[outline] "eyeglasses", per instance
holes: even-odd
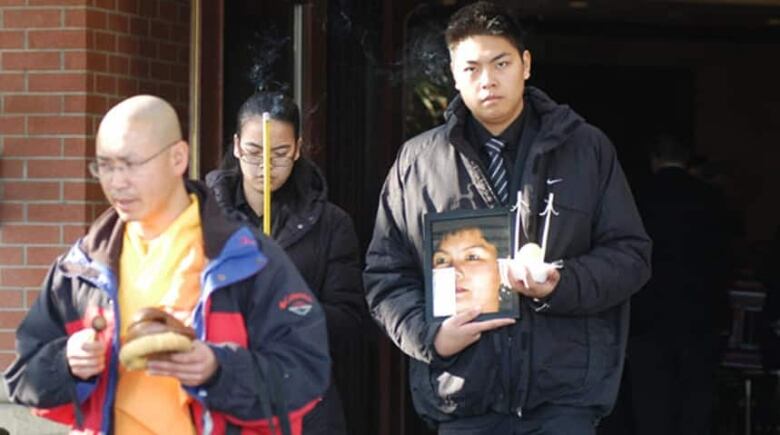
[[[151,156],[145,159],[137,161],[131,161],[123,159],[118,159],[114,162],[98,159],[89,163],[88,167],[90,172],[95,178],[106,179],[116,173],[123,175],[131,175],[135,172],[142,166],[159,156],[168,149],[182,140],[178,139],[168,144]]]
[[[261,150],[255,151],[247,151],[242,148],[244,147],[239,146],[239,159],[245,163],[251,165],[256,165],[260,167],[264,165],[263,153]],[[283,153],[277,153],[271,156],[270,161],[272,168],[278,168],[291,166],[293,162],[293,158],[287,154],[289,150],[284,150]]]

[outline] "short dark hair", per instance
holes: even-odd
[[[508,11],[491,2],[485,1],[478,1],[460,9],[452,15],[445,31],[445,37],[448,48],[452,49],[459,43],[469,37],[479,35],[500,36],[505,38],[522,54],[525,50],[524,33],[521,27]]]
[[[248,119],[257,116],[262,116],[263,113],[269,112],[271,119],[292,124],[294,128],[295,139],[297,140],[299,136],[300,126],[300,119],[299,110],[296,104],[292,98],[283,92],[269,91],[261,91],[252,95],[243,103],[238,112],[236,130],[236,134],[239,135],[244,124]]]

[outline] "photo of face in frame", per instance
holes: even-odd
[[[431,214],[426,217],[426,301],[428,318],[445,318],[477,306],[481,307],[481,318],[516,317],[519,313],[517,296],[506,283],[506,262],[512,252],[511,215],[504,209],[490,210],[464,210],[442,213]]]

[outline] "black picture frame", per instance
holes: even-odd
[[[518,295],[506,283],[506,263],[515,251],[514,213],[506,208],[494,209],[460,210],[426,214],[424,222],[424,262],[426,317],[428,321],[441,320],[478,304],[482,306],[483,311],[476,320],[485,320],[495,318],[518,318],[520,314]],[[473,274],[483,275],[487,278],[475,280]]]

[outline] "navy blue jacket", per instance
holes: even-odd
[[[199,433],[210,426],[212,433],[226,433],[233,425],[254,433],[270,433],[269,422],[274,405],[283,404],[292,424],[292,434],[299,434],[303,415],[314,407],[329,383],[330,365],[323,311],[286,255],[273,241],[239,223],[226,218],[203,185],[188,182],[188,190],[197,193],[200,199],[205,254],[208,262],[201,276],[201,296],[195,310],[193,326],[199,339],[211,345],[219,365],[218,373],[207,385],[187,389],[194,399],[191,408]],[[91,227],[87,235],[54,263],[42,287],[41,294],[17,330],[17,358],[3,375],[11,400],[35,408],[38,414],[68,425],[97,433],[112,433],[113,408],[118,372],[119,333],[121,321],[116,305],[118,288],[118,265],[125,226],[113,209],[109,209]],[[88,327],[96,315],[105,316],[108,326],[101,334],[111,343],[106,352],[107,369],[100,375],[83,382],[70,374],[65,356],[66,341],[71,334]]]

